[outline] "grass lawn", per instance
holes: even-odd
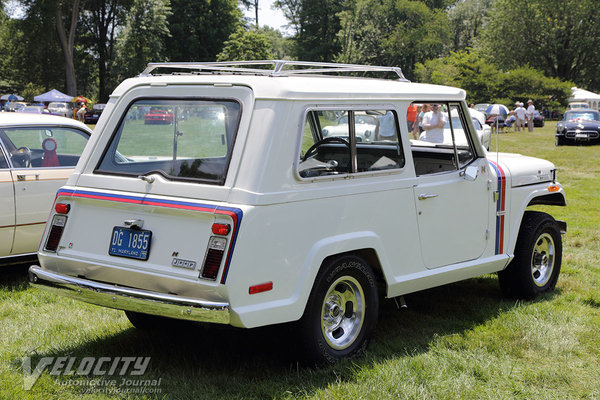
[[[160,381],[160,393],[145,395],[96,391],[86,398],[247,399],[313,398],[325,399],[600,399],[600,211],[600,146],[554,147],[554,122],[548,122],[545,128],[536,128],[534,133],[504,133],[499,136],[500,150],[549,159],[557,165],[559,180],[566,189],[568,207],[546,207],[556,218],[567,221],[570,230],[564,238],[563,267],[556,291],[534,301],[523,302],[505,299],[501,296],[496,277],[490,275],[406,296],[408,309],[400,312],[391,299],[383,303],[376,333],[366,355],[360,359],[323,369],[308,369],[299,366],[289,354],[295,345],[284,329],[263,328],[250,331],[218,326],[197,326],[187,329],[177,326],[163,333],[146,333],[135,330],[121,312],[77,302],[31,288],[26,282],[26,266],[4,267],[0,272],[0,399],[65,399],[81,397],[84,387],[68,383],[76,377],[52,376],[47,369],[30,391],[23,390],[22,358],[33,355],[33,365],[42,357],[151,357],[149,368],[143,376],[130,378]],[[93,377],[83,377],[83,383],[93,381]]]

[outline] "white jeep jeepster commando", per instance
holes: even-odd
[[[398,68],[274,61],[237,63],[151,64],[140,76],[123,82],[113,93],[71,178],[58,192],[39,251],[40,266],[30,267],[30,281],[35,285],[82,301],[123,310],[137,328],[169,321],[163,317],[224,324],[249,328],[292,321],[311,360],[331,362],[360,353],[367,345],[376,323],[380,296],[389,298],[497,271],[502,291],[522,298],[554,289],[561,267],[561,235],[567,225],[544,213],[525,210],[536,204],[566,205],[563,189],[555,179],[555,167],[551,162],[516,154],[486,153],[474,130],[462,89],[407,82]],[[356,78],[348,75],[373,71],[395,74],[395,79]],[[427,104],[430,110],[420,118],[409,106]]]

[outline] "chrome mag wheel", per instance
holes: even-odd
[[[324,298],[321,313],[321,329],[325,340],[330,347],[337,350],[341,350],[350,346],[356,339],[361,331],[365,316],[365,296],[361,284],[354,278],[350,276],[341,276],[331,284]]]
[[[547,284],[553,272],[555,260],[555,246],[554,241],[551,235],[547,233],[544,233],[539,236],[534,246],[531,261],[531,271],[534,282],[537,286],[542,287]]]

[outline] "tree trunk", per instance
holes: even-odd
[[[56,26],[61,48],[62,48],[65,60],[66,84],[66,90],[68,95],[73,96],[77,96],[77,86],[73,56],[74,42],[78,17],[78,12],[80,0],[74,0],[71,18],[70,28],[68,34],[68,38],[63,23],[62,11],[60,5],[57,5],[56,14]]]

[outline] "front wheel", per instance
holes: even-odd
[[[499,283],[504,294],[526,299],[554,289],[560,272],[562,255],[562,240],[559,227],[555,220],[550,215],[540,212],[527,211],[524,216],[517,241],[514,258],[506,269],[499,273]]]
[[[375,327],[378,315],[378,294],[375,275],[371,269],[362,258],[355,256],[347,256],[330,261],[324,268],[317,277],[304,314],[299,323],[299,332],[308,362],[325,363],[332,364],[342,359],[357,356],[365,350]]]

